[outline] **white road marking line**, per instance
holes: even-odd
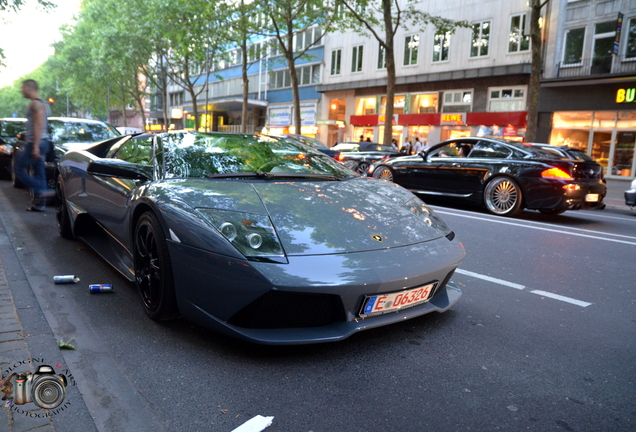
[[[586,307],[591,305],[593,303],[590,303],[574,299],[556,294],[544,291],[538,290],[534,290],[529,292],[546,297],[577,305],[582,307]]]
[[[258,432],[262,431],[271,425],[273,421],[274,417],[272,416],[266,417],[259,415],[257,415],[242,425],[232,431],[233,432]]]
[[[497,220],[480,217],[466,215],[436,210],[436,213],[466,218],[479,220],[514,226],[557,233],[600,240],[631,245],[636,246],[636,242],[627,241],[609,238],[606,238],[578,233],[560,230],[546,228],[535,226],[526,225],[518,223],[510,222],[503,220]],[[618,235],[600,232],[603,233],[601,234],[618,236]]]
[[[526,287],[525,286],[511,282],[476,273],[461,269],[456,269],[456,273],[458,273],[473,277],[491,282],[502,285],[510,287],[515,289],[522,290]]]
[[[526,287],[522,285],[500,279],[457,268],[455,272],[494,283],[520,290],[524,290]],[[533,290],[529,292],[553,299],[584,307],[590,306],[592,303],[586,302],[540,290]]]

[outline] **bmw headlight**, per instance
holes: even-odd
[[[265,261],[286,262],[284,251],[272,224],[268,216],[264,215],[216,209],[197,208],[198,212],[204,216],[210,223],[248,259]]]
[[[419,217],[427,224],[432,227],[437,229],[444,233],[448,233],[452,230],[435,214],[431,208],[418,198],[416,196],[407,202],[402,206]]]

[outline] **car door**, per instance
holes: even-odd
[[[433,147],[420,161],[413,163],[410,173],[410,183],[415,191],[426,194],[463,197],[466,193],[465,176],[469,166],[467,157],[461,155],[460,150],[465,147],[469,148],[472,144],[461,140],[445,142],[442,146]]]
[[[152,150],[152,138],[145,137],[127,140],[117,148],[113,148],[107,158],[97,159],[96,163],[102,165],[92,168],[90,163],[87,169],[86,191],[87,195],[86,203],[86,209],[100,224],[121,241],[125,235],[125,226],[130,208],[131,196],[141,182],[148,181],[144,179],[135,179],[128,175],[118,175],[118,167],[125,172],[135,171],[142,172],[151,172]]]

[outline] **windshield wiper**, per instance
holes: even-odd
[[[245,172],[241,173],[228,173],[212,174],[208,175],[208,178],[239,178],[252,177],[269,179],[280,178],[305,178],[325,180],[340,181],[341,179],[335,176],[326,174],[296,173],[277,173],[255,172]]]

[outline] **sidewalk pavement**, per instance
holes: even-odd
[[[10,282],[17,282],[19,272],[15,270],[20,266],[13,246],[3,224],[0,219],[0,370],[2,374],[2,384],[11,373],[10,369],[18,363],[33,358],[18,312],[10,287]],[[41,432],[55,431],[52,419],[47,415],[46,410],[41,409],[28,411],[28,415],[24,414],[28,409],[17,411],[2,401],[2,416],[6,418],[0,420],[0,431],[18,432],[25,431],[36,431]],[[10,267],[15,274],[6,277]],[[24,366],[16,368],[19,372],[24,372]],[[17,405],[13,407],[19,409]]]
[[[607,190],[607,194],[604,200],[605,204],[609,207],[619,208],[624,209],[629,209],[625,202],[624,192],[630,188],[631,183],[631,179],[630,178],[626,179],[606,179],[608,189]]]

